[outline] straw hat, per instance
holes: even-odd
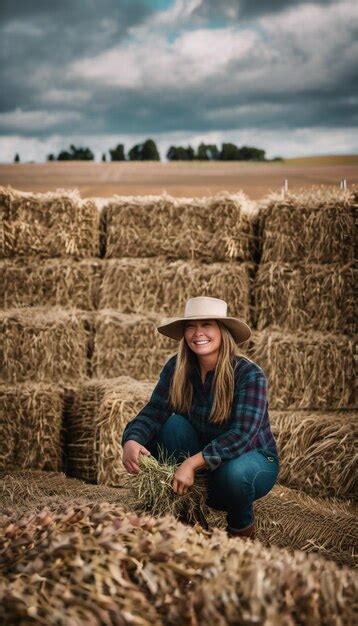
[[[184,333],[185,322],[191,320],[215,319],[221,321],[228,329],[231,333],[235,341],[239,344],[247,340],[251,335],[251,329],[245,322],[237,318],[227,316],[227,303],[220,299],[208,297],[195,297],[188,300],[185,307],[184,317],[172,319],[172,321],[158,327],[157,330],[164,335],[174,339],[179,340],[183,337]]]

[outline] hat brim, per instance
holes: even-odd
[[[157,328],[158,332],[172,339],[179,340],[183,338],[184,334],[185,323],[191,320],[212,319],[220,321],[226,326],[231,333],[236,343],[240,344],[248,340],[252,333],[250,327],[243,321],[236,318],[228,317],[218,317],[209,315],[207,316],[203,316],[192,318],[178,318]]]

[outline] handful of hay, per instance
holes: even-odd
[[[204,475],[196,474],[194,485],[183,495],[179,495],[174,492],[172,486],[173,477],[180,464],[172,462],[171,457],[166,457],[162,450],[157,461],[153,456],[149,457],[140,454],[139,460],[140,472],[136,474],[125,474],[122,485],[128,488],[128,505],[136,511],[146,511],[157,517],[171,514],[178,519],[185,515],[188,521],[194,522],[203,517],[206,509],[206,481]]]

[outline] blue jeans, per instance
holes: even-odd
[[[227,512],[227,529],[233,531],[241,530],[253,525],[254,519],[253,502],[267,494],[273,487],[276,482],[279,471],[279,461],[276,455],[268,455],[262,451],[256,449],[223,463],[217,470],[204,470],[207,480],[208,499],[206,503],[213,508]],[[158,446],[163,447],[176,462],[180,462],[189,455],[192,456],[202,451],[203,447],[193,426],[181,415],[173,414],[167,420],[161,429],[158,437],[145,447],[157,458],[158,456]]]

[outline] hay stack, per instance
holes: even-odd
[[[67,405],[66,418],[68,472],[73,476],[92,482],[98,481],[105,484],[120,486],[118,478],[120,469],[123,469],[122,462],[121,436],[125,426],[139,411],[148,402],[154,384],[146,382],[139,383],[135,380],[127,376],[106,380],[93,380],[85,382],[71,390],[71,398]]]
[[[268,375],[269,385],[269,405],[271,409],[317,409],[326,410],[346,408],[355,408],[354,385],[354,358],[356,347],[355,337],[312,331],[299,331],[295,334],[283,333],[276,328],[258,332],[254,330],[248,356],[258,363]]]
[[[278,479],[280,483],[303,491],[310,494],[324,497],[331,496],[343,498],[355,498],[358,492],[358,457],[357,452],[358,430],[358,412],[336,411],[325,414],[321,412],[312,413],[304,411],[299,412],[271,411],[270,416],[271,428],[276,439],[280,460],[280,470]]]
[[[109,502],[119,504],[125,502],[123,490],[101,485],[90,485],[78,479],[69,477],[61,472],[33,470],[8,470],[0,471],[0,514],[5,515],[11,513],[12,515],[33,511],[39,510],[45,506],[50,507],[54,510],[75,502]]]
[[[29,514],[17,519],[4,519],[0,553],[3,565],[0,618],[8,625],[29,617],[47,624],[88,623],[98,626],[104,623],[122,625],[221,624],[261,623],[282,624],[318,624],[350,626],[354,620],[354,600],[357,589],[357,572],[316,556],[297,551],[293,553],[274,547],[267,549],[260,543],[227,538],[223,532],[215,530],[210,537],[176,522],[171,516],[157,520],[126,513],[119,507],[109,504],[76,504],[53,512],[45,508],[37,514]]]
[[[28,383],[23,385],[13,386],[0,385],[0,469],[23,468],[32,468],[58,471],[61,467],[61,432],[63,401],[63,392],[58,386],[43,383],[35,384]]]
[[[204,264],[194,261],[187,262],[183,261],[166,262],[164,257],[147,259],[114,259],[106,262],[100,302],[100,308],[110,308],[117,309],[124,313],[150,312],[173,316],[176,311],[182,313],[186,300],[196,294],[207,295],[223,299],[228,302],[233,313],[242,317],[249,322],[251,318],[250,301],[250,283],[254,266],[249,263],[220,263]]]
[[[21,192],[10,188],[0,187],[0,211],[3,227],[3,232],[0,243],[0,256],[7,257],[37,254],[47,257],[59,257],[69,256],[76,257],[97,256],[99,252],[99,215],[95,203],[89,200],[82,200],[76,191],[58,191],[39,194]]]
[[[167,359],[177,351],[177,342],[161,335],[155,328],[163,322],[162,318],[153,314],[144,315],[122,314],[112,310],[101,310],[96,315],[94,349],[92,363],[94,377],[101,378],[110,378],[125,375],[141,380],[148,379],[155,379],[159,374]]]
[[[253,203],[242,193],[232,194],[222,193],[213,197],[199,198],[174,198],[165,193],[161,196],[129,197],[116,197],[103,209],[102,220],[106,234],[106,257],[143,257],[163,255],[172,259],[201,259],[209,261],[219,261],[233,259],[244,261],[252,260],[256,242],[254,231],[254,218],[255,212]]]
[[[318,187],[313,187],[309,189],[303,189],[295,193],[291,192],[284,197],[277,193],[270,194],[261,204],[259,208],[259,231],[261,240],[262,254],[261,262],[283,262],[296,263],[301,260],[307,263],[337,263],[344,264],[354,259],[354,209],[356,205],[356,200],[352,191],[343,191],[336,188]]]
[[[71,311],[65,311],[61,309],[51,309],[39,308],[37,309],[13,309],[0,312],[1,337],[0,342],[0,368],[2,380],[11,383],[16,383],[29,380],[50,382],[69,381],[82,378],[87,376],[87,353],[89,338],[89,332],[85,315]]]
[[[3,285],[3,290],[0,296],[0,308],[7,308],[33,306],[49,306],[76,307],[80,309],[91,310],[98,307],[99,290],[102,277],[102,261],[96,259],[77,261],[70,259],[55,259],[41,260],[31,257],[24,259],[7,259],[0,262],[0,280]]]
[[[355,295],[354,291],[358,276],[358,272],[353,262],[343,265],[337,264],[321,265],[305,263],[291,265],[287,263],[276,262],[260,264],[254,282],[254,291],[257,326],[259,330],[269,326],[278,326],[282,329],[295,331],[299,329],[305,330],[312,329],[331,332],[343,332],[347,334],[353,334],[357,332],[357,323],[355,313]]]

